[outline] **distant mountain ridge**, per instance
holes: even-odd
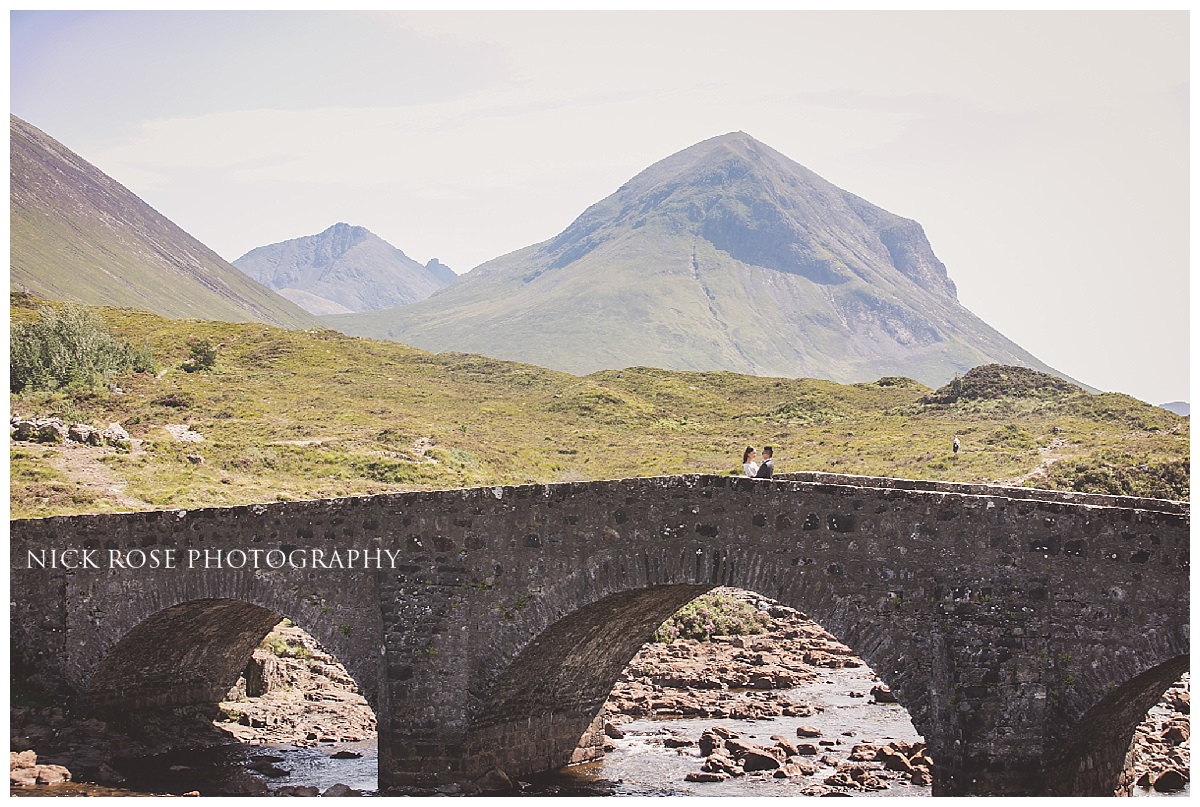
[[[426,298],[456,277],[452,270],[434,259],[424,266],[363,227],[339,223],[316,235],[306,236],[256,248],[233,261],[233,265],[251,277],[313,314],[336,314],[368,311],[410,304]]]
[[[472,352],[582,374],[604,369],[645,366],[682,370],[723,370],[756,375],[823,378],[845,383],[904,375],[936,387],[973,367],[985,364],[1018,365],[1065,377],[993,329],[960,304],[953,284],[917,222],[897,216],[839,188],[742,131],[709,139],[657,162],[585,211],[558,236],[480,265],[425,301],[400,308],[325,319],[347,333],[395,340],[430,350]]]
[[[315,317],[245,275],[107,175],[40,130],[10,114],[10,289],[56,300],[138,308],[172,318],[190,318],[236,322],[259,321],[287,328],[320,327]]]

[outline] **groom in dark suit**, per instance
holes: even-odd
[[[768,446],[762,449],[762,461],[757,471],[756,478],[771,478],[774,472],[773,461],[773,451],[772,447]]]

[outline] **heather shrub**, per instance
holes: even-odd
[[[67,304],[59,308],[44,306],[38,310],[36,321],[13,324],[10,328],[10,391],[20,392],[26,389],[86,388],[99,385],[107,374],[130,372],[154,372],[153,356],[148,348],[136,348],[111,336],[101,318],[82,306]]]
[[[724,592],[710,592],[692,600],[661,625],[654,635],[654,642],[668,643],[680,638],[707,641],[713,636],[726,635],[742,635],[763,633],[769,618],[745,601]]]

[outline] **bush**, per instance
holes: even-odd
[[[946,385],[920,399],[921,404],[949,404],[960,401],[998,400],[1004,398],[1028,398],[1041,400],[1058,399],[1082,392],[1081,388],[1053,375],[1022,367],[991,364],[973,368],[961,377],[957,375]]]
[[[182,369],[188,372],[206,371],[214,368],[217,360],[218,349],[211,341],[206,339],[194,339],[190,341],[189,346],[190,358],[182,364]]]
[[[153,356],[148,348],[136,348],[111,336],[100,318],[82,305],[67,304],[58,309],[46,305],[38,310],[38,318],[35,322],[14,324],[10,328],[10,392],[19,393],[26,389],[50,389],[68,387],[90,387],[100,384],[106,374],[125,372],[154,372]]]
[[[759,634],[764,632],[769,618],[744,601],[728,594],[710,592],[691,601],[665,622],[655,633],[654,642],[668,643],[680,638],[707,641],[713,636]]]
[[[1055,463],[1050,467],[1041,482],[1045,487],[1079,492],[1187,501],[1190,495],[1190,460],[1186,458],[1171,460],[1154,460],[1144,457],[1131,457],[1112,450],[1099,452],[1083,460],[1066,460]]]

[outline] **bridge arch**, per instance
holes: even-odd
[[[1189,669],[1189,657],[1185,644],[1179,654],[1123,682],[1112,684],[1107,692],[1086,711],[1078,721],[1071,722],[1049,764],[1051,792],[1058,795],[1111,796],[1125,765],[1136,728],[1168,689]]]
[[[623,669],[653,635],[654,631],[683,605],[717,586],[684,582],[627,589],[595,598],[543,628],[516,654],[493,646],[486,657],[492,660],[492,683],[467,734],[466,755],[473,763],[467,774],[474,778],[495,767],[515,776],[551,770],[591,758],[588,749],[599,726],[594,722]],[[888,686],[919,695],[923,691],[902,668],[904,659],[888,653],[890,646],[870,625],[842,627],[842,631],[866,641],[866,653],[858,653]],[[813,611],[834,614],[838,607],[814,607],[812,602],[792,598],[793,592],[756,587],[735,578],[719,585],[746,589],[813,616],[822,627],[827,627]],[[912,695],[896,697],[906,710]],[[524,629],[543,621],[532,615]],[[554,592],[548,592],[546,600],[556,600]]]
[[[98,665],[83,695],[87,708],[104,713],[116,713],[220,702],[246,666],[254,648],[282,617],[271,610],[235,600],[208,599],[185,602],[167,608],[140,622],[117,641]]]

